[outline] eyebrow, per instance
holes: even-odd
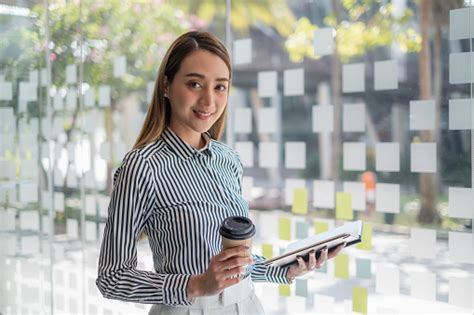
[[[203,74],[197,73],[188,73],[188,74],[184,76],[187,77],[197,77],[201,79],[205,79],[206,78]],[[229,81],[229,79],[227,78],[217,78],[216,81]]]

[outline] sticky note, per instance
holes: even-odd
[[[352,199],[350,194],[349,193],[337,192],[336,195],[336,217],[337,219],[346,220],[352,220],[353,218]]]
[[[313,180],[313,205],[318,208],[331,209],[335,208],[335,186],[334,181],[318,180]]]
[[[77,66],[74,64],[68,64],[70,65],[66,65],[66,83],[69,84],[73,84],[77,82]]]
[[[64,107],[64,101],[62,96],[61,93],[57,92],[54,97],[53,100],[53,104],[54,110],[59,111],[57,110],[62,110]]]
[[[278,235],[279,239],[289,241],[291,240],[291,219],[286,217],[279,217],[278,222]]]
[[[39,236],[35,235],[31,235],[33,236],[22,236],[21,239],[21,253],[24,255],[28,255],[37,254],[39,251],[40,245],[39,240]]]
[[[64,193],[60,192],[55,192],[54,195],[54,209],[59,212],[64,212]]]
[[[115,58],[113,62],[113,74],[115,78],[117,78],[121,77],[126,74],[126,65],[127,59],[126,61],[126,56],[120,56],[116,58]]]
[[[20,82],[19,85],[19,101],[25,101],[23,102],[33,101],[37,101],[37,85],[27,82]]]
[[[77,102],[78,98],[77,91],[74,87],[72,87],[67,90],[66,99],[66,109],[71,110],[71,111],[75,110],[77,106]]]
[[[474,53],[470,52],[465,52],[461,53],[449,53],[449,84],[463,84],[470,83],[474,82],[472,77],[470,76],[473,71],[473,65]]]
[[[108,85],[100,85],[99,88],[99,106],[103,107],[110,106],[111,104],[111,87]]]
[[[258,130],[259,133],[273,133],[277,132],[277,124],[280,120],[279,116],[278,115],[277,109],[273,107],[265,107],[259,109],[257,114]]]
[[[233,61],[235,65],[237,65],[248,64],[252,62],[252,40],[249,38],[245,39],[243,39],[235,40],[233,44]]]
[[[328,55],[332,54],[334,47],[334,39],[335,29],[328,27],[330,28],[320,28],[314,31],[314,37],[313,46],[315,55]]]
[[[342,89],[345,94],[346,93],[357,92],[361,92],[365,91],[365,65],[362,63],[343,65],[342,80],[343,78]]]
[[[288,169],[302,169],[306,168],[306,142],[285,142],[285,167]]]
[[[68,237],[72,239],[76,239],[79,237],[79,233],[78,231],[79,227],[78,225],[78,221],[74,219],[69,219],[69,217],[66,221],[66,229]]]
[[[305,279],[296,279],[295,282],[295,294],[296,296],[307,297],[308,295],[308,287],[307,280]]]
[[[343,169],[350,171],[362,171],[366,169],[366,144],[362,142],[343,142]]]
[[[254,166],[254,162],[253,157],[254,156],[253,143],[249,141],[245,142],[236,142],[235,145],[235,149],[238,153],[243,166],[246,167],[252,167]]]
[[[409,117],[410,125],[410,130],[431,130],[435,129],[435,100],[417,100],[415,101],[410,101],[409,111],[410,111]]]
[[[28,182],[24,183],[20,183],[19,187],[20,191],[20,203],[24,205],[28,203],[35,202],[39,201],[38,200],[38,185],[36,182],[30,183],[32,182]]]
[[[15,221],[16,211],[7,209],[8,210],[4,210],[0,211],[0,231],[8,231],[15,230]]]
[[[289,297],[291,294],[291,289],[290,285],[286,284],[279,284],[279,295],[285,297]]]
[[[366,124],[366,112],[364,103],[356,103],[352,104],[343,104],[343,132],[364,132]]]
[[[434,301],[436,300],[436,276],[433,272],[419,271],[409,271],[410,295],[416,298]]]
[[[292,213],[297,214],[307,214],[308,212],[308,194],[307,189],[303,188],[296,188],[298,189],[294,189],[293,194]]]
[[[385,61],[378,61],[374,63],[374,90],[390,90],[398,88],[398,66],[396,60],[387,60]]]
[[[40,70],[41,85],[42,87],[46,87],[50,81],[50,72],[48,72],[46,68],[44,68]]]
[[[304,95],[304,71],[303,67],[298,69],[292,69],[284,71],[284,96],[293,96]]]
[[[474,99],[450,99],[449,102],[449,130],[469,130],[474,129]]]
[[[366,207],[365,185],[361,182],[344,182],[343,185],[343,191],[350,194],[351,195],[352,205],[352,209],[355,210],[365,211]]]
[[[449,259],[453,262],[459,263],[474,264],[474,234],[470,233],[454,232],[449,232],[448,237],[449,238],[448,245],[449,246],[448,255]]]
[[[275,71],[265,71],[261,72],[258,72],[258,93],[259,97],[263,98],[264,97],[273,97],[278,94],[277,93],[277,72]]]
[[[244,199],[248,202],[252,201],[253,200],[252,189],[253,191],[254,182],[253,177],[247,176],[243,176],[242,181],[242,195]]]
[[[437,144],[434,142],[424,143],[411,143],[411,149],[410,162],[411,160],[410,168],[411,172],[420,173],[436,173],[437,167]]]
[[[308,223],[304,222],[296,222],[295,225],[295,235],[297,239],[303,239],[308,237],[309,225]]]
[[[95,195],[85,195],[85,211],[86,215],[95,216],[96,214],[96,200]]]
[[[250,108],[244,108],[240,107],[242,108],[236,108],[234,111],[234,131],[237,133],[248,133],[252,132],[252,112]]]
[[[377,212],[390,213],[400,213],[400,184],[395,184],[377,183],[375,188],[376,210]]]
[[[400,273],[398,268],[392,265],[384,264],[379,264],[376,268],[376,292],[378,293],[390,295],[398,295],[400,286]]]
[[[110,201],[110,197],[106,196],[98,196],[97,201],[98,201],[99,211],[99,216],[103,218],[106,218],[108,215],[108,208]]]
[[[367,312],[368,295],[368,291],[367,288],[361,287],[353,287],[352,290],[352,311],[366,314]]]
[[[334,106],[330,105],[316,105],[312,107],[312,131],[316,133],[323,132],[333,132],[334,117],[333,119],[334,113]]]
[[[279,215],[275,213],[266,213],[262,212],[260,215],[260,222],[265,222],[265,224],[261,224],[259,225],[261,238],[265,241],[266,240],[270,241],[278,237],[278,233],[279,227],[278,229],[279,221]]]
[[[335,257],[334,258],[335,272],[335,276],[336,278],[345,279],[349,279],[349,256],[346,254],[340,254]]]
[[[412,228],[411,233],[409,246],[410,254],[415,257],[419,258],[423,258],[434,259],[436,256],[436,230],[430,229]]]
[[[473,205],[474,197],[474,189],[472,188],[453,187],[449,187],[448,192],[448,211],[449,217],[456,218],[474,219],[474,209]]]
[[[371,260],[369,259],[360,258],[356,258],[356,277],[358,278],[367,279],[371,279],[372,275],[371,268]]]
[[[268,259],[274,258],[273,257],[273,248],[272,244],[271,244],[266,243],[262,244],[262,256]]]
[[[400,147],[398,142],[386,142],[382,143],[376,143],[376,155],[375,159],[376,165],[376,171],[396,172],[400,171]]]
[[[294,193],[295,189],[304,189],[306,188],[306,184],[304,179],[287,178],[286,180],[285,178],[285,204],[288,205],[293,205],[294,197]]]
[[[449,277],[449,295],[448,300],[449,304],[472,309],[474,306],[474,280],[471,275],[471,277]]]
[[[358,249],[365,250],[371,250],[372,248],[372,236],[373,228],[372,224],[368,222],[364,222],[363,224],[362,235],[362,241],[356,245],[357,250]]]
[[[276,142],[260,142],[259,149],[259,166],[263,168],[277,168],[279,164],[279,157],[278,146]]]
[[[12,99],[13,88],[11,82],[0,82],[0,101],[11,101]]]
[[[474,26],[472,22],[469,22],[474,20],[474,12],[471,8],[467,6],[468,7],[458,9],[454,9],[449,11],[449,40],[456,40],[463,39],[472,38],[474,33]]]
[[[322,233],[328,231],[328,229],[329,227],[327,222],[315,221],[314,224],[314,233],[317,234]]]
[[[95,106],[95,89],[91,87],[89,89],[85,91],[84,96],[84,103],[85,107],[91,107]]]
[[[330,263],[327,263],[323,264],[320,268],[316,268],[315,271],[315,272],[325,274],[329,273],[328,272],[328,264]]]
[[[39,225],[40,227],[39,219],[39,215],[38,211],[21,211],[20,214],[20,229],[24,230],[28,230],[39,231]]]

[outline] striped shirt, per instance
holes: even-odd
[[[198,150],[187,144],[168,128],[158,140],[142,148],[132,150],[126,154],[121,165],[114,174],[114,187],[111,197],[99,260],[97,285],[104,297],[142,303],[176,305],[191,305],[193,301],[187,298],[186,288],[191,275],[204,273],[208,267],[211,257],[219,253],[221,249],[221,241],[219,227],[222,221],[229,216],[248,216],[248,205],[241,195],[241,183],[243,168],[237,153],[222,143],[208,138],[208,144],[204,149]],[[287,268],[265,266],[263,262],[265,257],[253,255],[255,263],[247,268],[252,280],[262,282],[288,283],[286,276]],[[137,242],[142,231],[147,235],[152,252],[155,272],[137,270]]]

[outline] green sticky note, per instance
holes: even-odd
[[[308,233],[309,225],[305,222],[296,222],[296,228],[295,226],[296,232],[295,230],[296,238],[299,239],[303,239],[308,237]]]
[[[369,279],[372,277],[371,268],[371,260],[369,259],[360,258],[356,258],[356,277],[360,278]]]
[[[363,225],[362,234],[362,241],[356,245],[356,248],[363,250],[371,250],[372,248],[372,230],[373,232],[372,224],[364,221]]]
[[[279,294],[280,296],[289,297],[291,294],[290,285],[286,284],[280,284],[279,287]]]
[[[290,241],[291,239],[291,219],[286,217],[280,217],[278,223],[278,229],[279,239],[284,240]]]
[[[296,279],[295,284],[295,294],[296,296],[307,297],[308,295],[307,280],[305,279]]]
[[[334,258],[335,270],[335,276],[336,278],[345,279],[349,279],[349,256],[346,254],[339,254]]]
[[[367,312],[367,308],[368,292],[367,288],[359,287],[353,287],[352,290],[352,311],[366,314]]]
[[[336,217],[337,219],[348,220],[352,220],[353,218],[352,202],[352,198],[350,193],[338,192],[336,194]]]
[[[262,256],[263,256],[268,259],[274,258],[273,257],[273,246],[270,244],[262,244]]]
[[[321,222],[317,221],[314,223],[314,227],[315,233],[316,234],[328,231],[328,223],[326,222]]]
[[[327,263],[323,264],[320,268],[316,268],[315,271],[321,273],[327,273],[327,269],[328,271],[327,266],[328,264]]]
[[[298,188],[293,190],[293,196],[292,213],[297,214],[307,214],[308,212],[308,194],[307,189],[303,188]]]

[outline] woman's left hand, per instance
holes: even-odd
[[[287,278],[292,279],[304,275],[309,272],[321,267],[327,260],[337,256],[344,247],[346,243],[344,243],[333,249],[329,253],[327,248],[321,250],[319,257],[320,258],[316,258],[316,252],[312,250],[309,254],[309,259],[307,263],[301,256],[297,256],[297,263],[292,264],[289,268],[287,274]]]

